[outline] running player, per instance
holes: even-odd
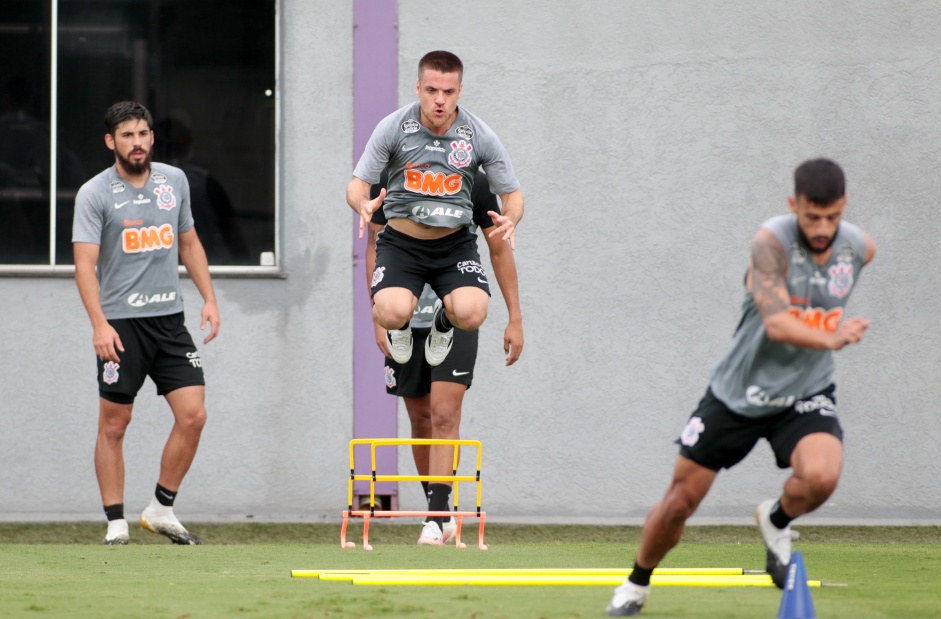
[[[455,330],[453,349],[441,365],[431,367],[423,356],[414,356],[402,365],[391,358],[385,329],[375,323],[377,345],[386,357],[385,374],[387,393],[403,397],[410,420],[412,438],[458,439],[463,397],[472,382],[478,347],[478,331]],[[509,321],[504,333],[504,350],[507,354],[507,367],[516,362],[522,352],[523,330],[519,301],[517,273],[512,252],[505,241],[497,237],[486,237],[495,274],[507,306]],[[489,212],[500,212],[495,196],[490,191],[486,173],[479,171],[474,180],[472,195],[474,228],[488,229],[494,225]],[[436,459],[432,465],[430,445],[414,445],[412,449],[418,475],[452,475],[453,452],[448,449],[435,450]],[[409,326],[420,347],[430,333],[432,315],[438,298],[426,283]],[[457,527],[451,518],[431,518],[424,523],[418,543],[422,545],[443,545],[453,538]],[[431,511],[448,511],[452,484],[421,482]],[[367,253],[367,275],[375,268],[375,237],[386,223],[382,209],[376,209],[369,227]],[[371,188],[373,198],[387,185],[387,177],[383,174],[378,185]]]
[[[776,585],[783,588],[791,553],[790,521],[821,506],[836,488],[842,468],[842,430],[836,414],[832,351],[860,341],[870,322],[857,316],[843,320],[845,307],[863,269],[874,257],[875,247],[870,237],[858,227],[841,219],[846,205],[844,172],[835,162],[825,159],[804,161],[795,171],[795,192],[788,200],[792,214],[774,217],[765,222],[752,243],[750,264],[745,277],[746,295],[741,319],[728,350],[712,370],[709,388],[677,440],[680,445],[672,481],[663,499],[648,513],[631,575],[615,591],[606,612],[611,616],[637,616],[649,596],[651,572],[681,538],[685,523],[705,497],[720,470],[734,466],[744,458],[761,438],[769,440],[779,468],[793,468],[780,497],[762,502],[756,509],[756,520],[766,546],[766,566]]]
[[[154,138],[151,113],[139,103],[127,101],[114,104],[105,115],[105,145],[114,152],[115,164],[82,185],[76,197],[73,231],[76,285],[93,327],[93,343],[97,356],[100,411],[94,463],[109,529],[102,544],[125,545],[130,541],[123,503],[124,485],[123,437],[131,418],[133,402],[147,375],[171,407],[175,421],[163,452],[155,496],[139,518],[143,529],[165,535],[175,544],[201,544],[200,539],[186,530],[173,513],[173,504],[182,481],[193,460],[207,415],[204,405],[204,376],[200,356],[185,326],[177,263],[182,262],[204,300],[200,329],[211,326],[205,344],[218,335],[220,319],[205,253],[194,228],[187,179],[179,168],[150,161]]]
[[[482,167],[487,171],[493,191],[502,197],[503,213],[491,213],[496,228],[488,234],[509,242],[514,248],[515,228],[523,215],[523,198],[506,149],[486,124],[457,104],[462,90],[463,65],[457,56],[444,50],[427,53],[419,63],[416,90],[419,100],[402,108],[383,119],[373,133],[347,187],[347,202],[360,216],[361,238],[374,213],[381,205],[388,223],[376,242],[376,267],[371,276],[374,320],[387,331],[389,354],[400,363],[406,363],[412,355],[412,332],[408,326],[426,282],[443,302],[434,313],[430,334],[425,343],[425,358],[432,367],[441,364],[452,346],[454,327],[468,331],[476,330],[486,318],[490,287],[481,267],[474,234],[468,228],[472,223],[471,192],[476,171]],[[389,172],[389,187],[371,200],[370,186],[379,182],[382,171]]]

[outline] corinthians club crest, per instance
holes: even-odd
[[[841,298],[849,294],[852,288],[854,279],[853,276],[853,265],[849,263],[841,262],[832,266],[828,269],[829,279],[827,283],[828,292],[834,297]]]
[[[472,145],[463,140],[451,142],[452,150],[448,157],[449,164],[456,169],[460,169],[470,164],[472,158],[470,153],[473,149]]]
[[[169,185],[159,185],[154,191],[157,197],[157,204],[160,209],[171,210],[176,205],[175,198],[173,195],[173,188]]]
[[[103,364],[102,381],[107,384],[113,384],[118,381],[120,364],[110,361],[109,361]]]

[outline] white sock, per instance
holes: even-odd
[[[157,500],[156,496],[151,498],[151,501],[147,509],[156,515],[161,516],[173,515],[173,506],[166,506],[162,504]]]

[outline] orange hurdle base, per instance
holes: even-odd
[[[341,548],[355,548],[355,543],[347,540],[347,530],[350,516],[364,518],[363,533],[363,548],[368,551],[373,549],[368,540],[370,518],[413,517],[454,517],[456,522],[455,546],[461,549],[466,548],[466,544],[461,541],[463,517],[472,517],[479,518],[478,549],[487,550],[487,546],[484,542],[484,533],[486,512],[466,511],[418,511],[362,510],[344,510],[341,531]]]

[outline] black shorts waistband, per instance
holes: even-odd
[[[174,321],[182,319],[185,313],[181,311],[168,314],[163,314],[139,316],[129,316],[117,318],[108,318],[106,317],[109,323],[122,322],[143,322],[166,321]]]
[[[437,239],[422,239],[408,235],[395,229],[387,224],[376,239],[381,238],[387,234],[387,239],[417,244],[416,245],[433,250],[438,247],[449,247],[457,243],[465,241],[469,238],[476,240],[476,237],[470,231],[468,227],[464,227],[456,232]]]

